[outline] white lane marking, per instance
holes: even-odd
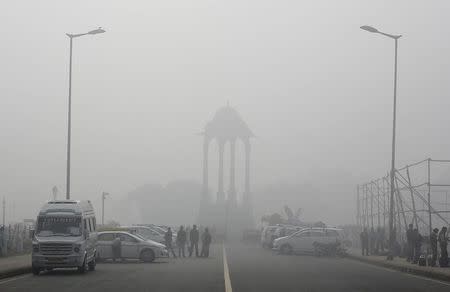
[[[29,274],[21,276],[20,276],[7,279],[2,281],[1,279],[0,281],[0,285],[3,284],[14,281],[18,280],[28,277],[32,276]]]
[[[400,274],[412,277],[419,279],[437,283],[447,286],[450,286],[450,283],[427,277],[413,274],[406,272],[399,271],[391,268],[379,266],[364,262],[359,262],[361,263],[372,267],[377,269],[395,273],[400,273]]]
[[[227,260],[225,247],[223,244],[223,254],[224,272],[225,290],[225,292],[232,292],[232,288],[231,283],[229,270]]]

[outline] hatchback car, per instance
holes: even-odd
[[[283,254],[299,253],[312,254],[315,252],[315,243],[323,244],[327,244],[335,242],[340,242],[340,235],[339,233],[340,229],[334,228],[306,228],[292,234],[288,236],[278,238],[274,240],[273,245],[273,250],[278,251]]]
[[[157,258],[168,257],[168,253],[164,245],[154,241],[144,239],[144,238],[138,235],[123,231],[104,231],[98,233],[97,252],[97,259],[104,260],[113,258],[112,245],[114,239],[119,238],[121,242],[121,256],[125,259],[138,259],[145,262],[152,262]]]

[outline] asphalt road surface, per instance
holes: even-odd
[[[450,284],[385,269],[351,260],[341,259],[320,258],[309,256],[280,256],[259,247],[236,245],[227,245],[225,254],[221,245],[215,245],[212,250],[212,257],[208,258],[165,259],[149,264],[135,262],[98,264],[96,271],[80,276],[76,271],[66,270],[48,272],[38,276],[26,275],[0,281],[0,291],[54,291],[58,292],[69,291],[105,291],[109,292],[152,291],[224,291],[231,288],[234,292],[253,291],[434,291],[450,291]]]

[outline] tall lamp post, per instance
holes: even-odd
[[[71,158],[70,160],[71,154],[71,102],[72,80],[72,55],[73,39],[79,37],[86,35],[93,35],[103,33],[106,31],[101,28],[97,28],[99,29],[92,30],[86,33],[76,34],[66,34],[70,40],[70,51],[69,74],[69,85],[68,108],[68,129],[67,152],[67,159],[66,182],[66,199],[69,200],[70,198],[70,164]]]
[[[389,226],[389,251],[388,260],[392,260],[393,258],[394,232],[393,220],[394,214],[394,196],[395,188],[394,190],[395,170],[395,154],[396,124],[396,120],[397,78],[397,70],[398,48],[398,40],[402,35],[394,35],[382,32],[377,29],[366,25],[359,28],[369,32],[383,35],[389,38],[394,40],[395,44],[394,74],[394,91],[393,98],[394,96],[393,105],[393,121],[392,144],[392,155],[390,177],[390,193]]]
[[[102,195],[102,225],[104,225],[104,202],[107,196],[111,195],[110,194],[106,192],[103,192]]]

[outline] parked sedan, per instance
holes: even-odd
[[[150,240],[147,240],[138,235],[123,231],[104,231],[98,233],[97,250],[97,259],[104,260],[113,258],[112,249],[112,244],[114,239],[118,237],[121,241],[121,254],[123,259],[138,259],[144,262],[153,262],[156,258],[167,257],[168,253],[164,245]]]

